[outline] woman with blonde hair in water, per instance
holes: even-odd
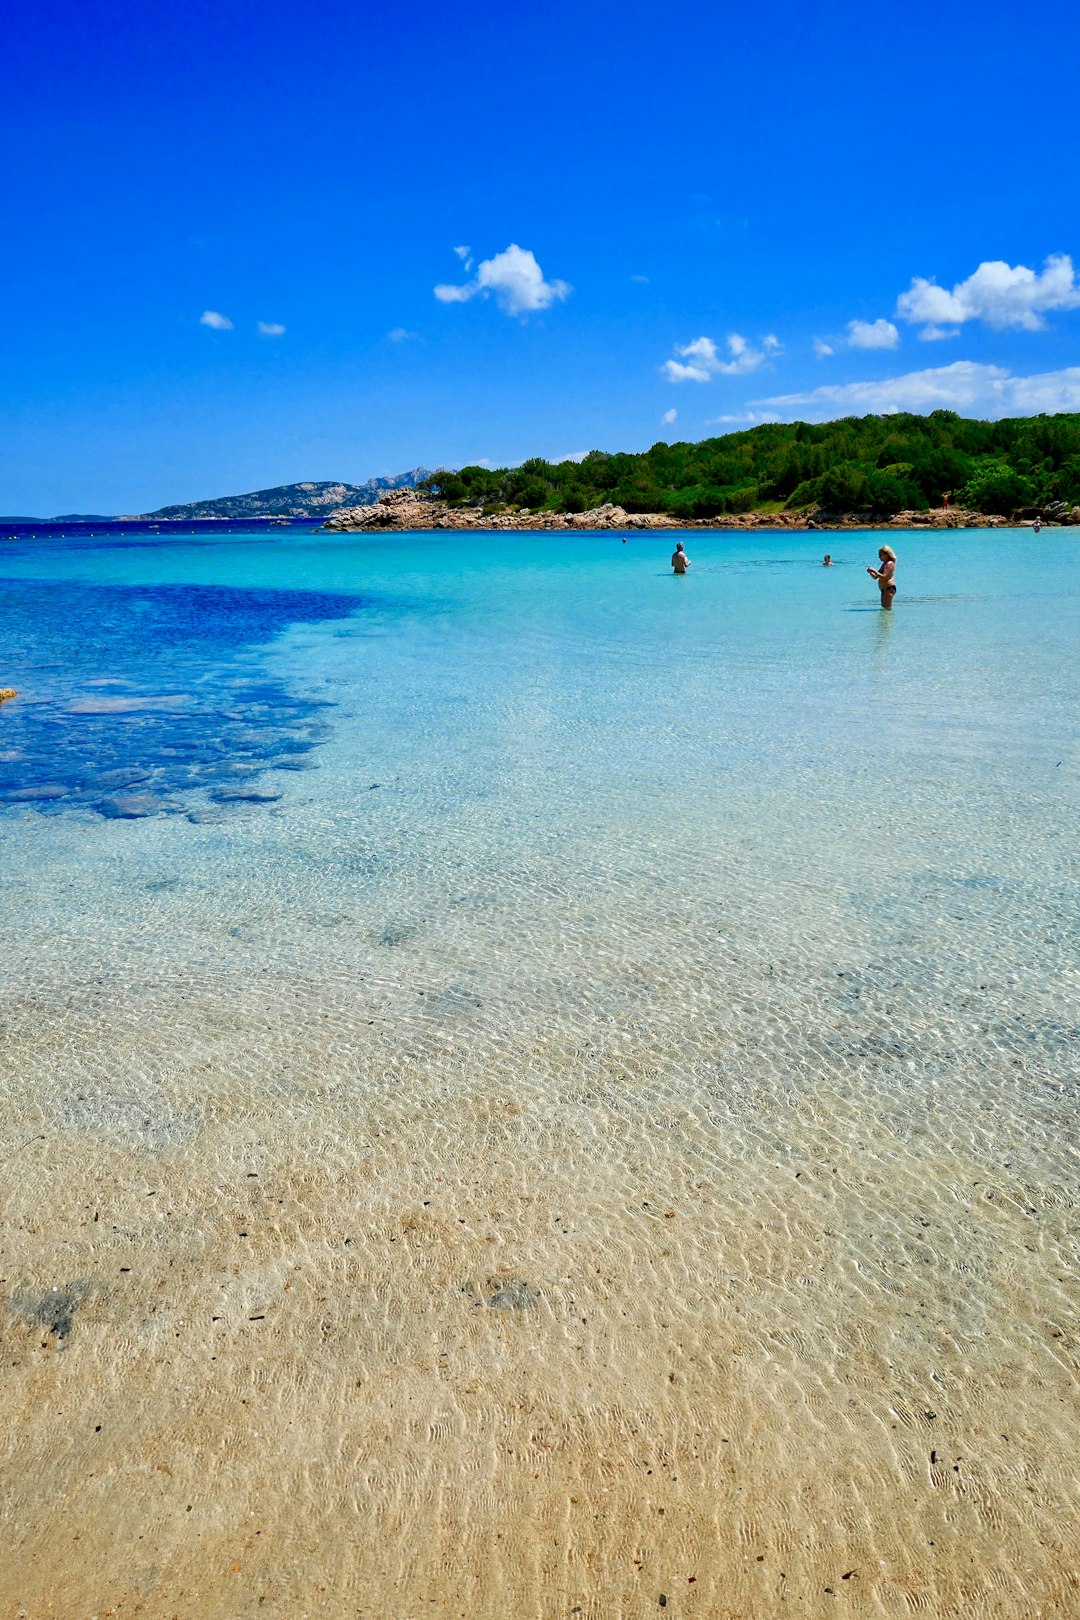
[[[878,569],[869,566],[866,571],[877,581],[883,609],[891,609],[896,591],[895,576],[896,556],[891,547],[886,545],[879,548],[878,554],[880,565]]]

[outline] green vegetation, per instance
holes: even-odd
[[[768,424],[697,443],[657,444],[642,454],[591,452],[580,462],[550,463],[535,457],[512,469],[472,467],[434,473],[419,486],[457,506],[476,506],[489,514],[515,508],[577,513],[611,501],[631,512],[666,512],[681,520],[752,511],[817,508],[823,512],[885,514],[940,505],[943,491],[950,491],[953,505],[1006,516],[1056,500],[1080,504],[1080,413],[983,422],[938,409],[928,416],[902,414],[845,419],[823,424]]]

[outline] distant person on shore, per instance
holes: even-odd
[[[676,548],[671,559],[671,564],[675,575],[685,575],[690,565],[690,560],[684,551],[684,545],[681,541],[676,543]]]
[[[832,566],[831,554],[825,553],[823,560],[823,566],[828,567]]]
[[[867,567],[867,572],[876,580],[880,592],[882,609],[891,610],[896,592],[895,576],[896,558],[894,551],[888,546],[881,546],[878,552],[880,568]]]
[[[942,508],[946,513],[949,509],[949,501],[951,492],[947,491],[942,493]]]

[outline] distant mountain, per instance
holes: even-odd
[[[419,481],[431,475],[425,468],[419,467],[395,476],[370,479],[359,485],[328,482],[308,482],[285,485],[241,495],[167,506],[140,516],[148,520],[240,519],[280,517],[301,519],[324,517],[339,507],[374,505],[385,490],[416,486]]]
[[[114,517],[102,514],[75,513],[59,514],[49,522],[76,522],[80,523],[99,522],[111,522],[115,521]]]

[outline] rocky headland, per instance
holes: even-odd
[[[1007,528],[1013,519],[955,508],[947,510],[906,510],[882,518],[855,513],[835,514],[802,511],[731,514],[702,519],[678,520],[665,513],[631,513],[609,502],[583,512],[560,513],[528,510],[491,514],[474,507],[451,506],[411,488],[400,488],[384,492],[375,503],[341,508],[332,513],[322,527],[337,532],[415,531],[432,529],[504,531],[643,530],[694,529],[717,530],[777,529],[785,530]],[[1064,503],[1055,503],[1055,511],[1047,509],[1041,520],[1047,525],[1080,524],[1080,507],[1067,508]]]
[[[411,490],[416,483],[430,475],[425,467],[418,467],[391,477],[374,477],[361,484],[334,482],[303,482],[260,490],[240,495],[166,506],[139,516],[144,520],[183,522],[210,519],[240,520],[274,518],[307,519],[318,518],[345,507],[363,507],[375,503],[384,493],[401,489]]]

